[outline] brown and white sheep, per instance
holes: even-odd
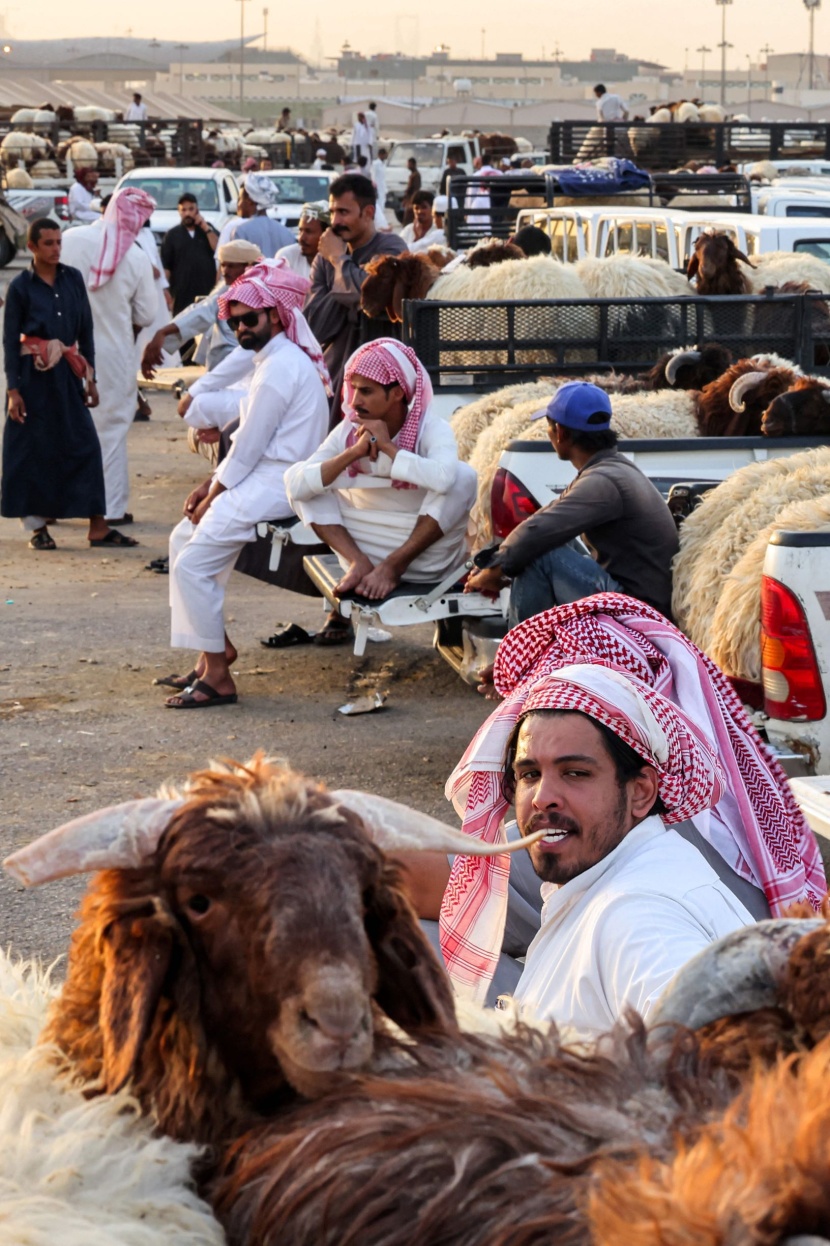
[[[706,230],[697,237],[687,268],[688,280],[697,279],[696,291],[698,295],[737,295],[752,293],[751,281],[738,261],[752,268],[752,264],[727,234],[712,230]]]
[[[771,366],[759,358],[739,360],[700,393],[697,405],[697,422],[701,436],[760,436],[762,431],[762,416],[773,399],[794,385],[801,374],[800,370],[789,365]]]

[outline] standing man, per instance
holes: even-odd
[[[357,118],[353,128],[352,142],[354,159],[359,165],[361,156],[367,159],[367,166],[371,163],[373,155],[372,139],[371,132],[367,124],[365,113],[361,111],[357,113]]]
[[[407,162],[407,167],[409,171],[409,176],[401,203],[404,214],[403,221],[404,225],[411,223],[413,218],[412,201],[415,194],[421,187],[421,176],[417,168],[417,162],[414,157],[410,157]]]
[[[210,293],[216,281],[215,252],[218,240],[217,231],[200,214],[196,197],[185,191],[178,200],[179,224],[168,231],[162,243],[161,257],[172,294],[174,315],[182,311],[197,299]]]
[[[578,474],[560,497],[517,526],[498,548],[487,566],[469,576],[464,591],[497,592],[507,577],[512,578],[510,601],[511,626],[547,609],[606,591],[620,591],[644,601],[670,618],[672,580],[671,563],[678,549],[677,530],[665,500],[644,474],[616,448],[616,435],[611,428],[611,405],[607,393],[588,382],[569,382],[559,388],[541,416],[548,419],[548,436],[559,458],[572,463]],[[591,556],[578,552],[571,543],[579,535],[588,547]]]
[[[164,681],[179,690],[165,704],[174,709],[204,708],[237,702],[237,695],[230,667],[237,654],[223,626],[225,586],[241,549],[255,538],[257,522],[291,516],[283,477],[290,465],[307,457],[324,437],[328,421],[327,376],[320,348],[299,309],[308,284],[280,261],[266,261],[248,270],[231,288],[220,307],[242,348],[255,353],[254,372],[229,452],[211,478],[187,497],[183,519],[170,536],[171,646],[201,651],[192,673]]]
[[[597,118],[600,123],[619,121],[624,121],[628,119],[628,112],[622,99],[618,94],[608,93],[604,84],[598,84],[592,89],[596,99],[596,106]]]
[[[106,516],[114,522],[132,522],[128,509],[129,487],[127,437],[136,408],[137,331],[155,321],[158,303],[151,262],[136,242],[139,231],[156,207],[155,201],[141,189],[129,185],[113,194],[103,216],[96,224],[66,231],[63,242],[64,260],[81,271],[90,294],[96,346],[96,362],[102,398],[93,415],[101,444],[106,492]]]
[[[446,239],[443,228],[443,217],[441,229],[433,223],[433,206],[435,197],[431,191],[420,190],[413,196],[412,205],[414,217],[412,224],[405,226],[401,232],[401,238],[407,245],[407,250],[413,253],[424,252],[432,245],[445,245]]]
[[[8,413],[3,440],[0,514],[19,518],[31,536],[29,546],[37,551],[57,548],[47,528],[47,518],[89,518],[88,541],[95,546],[133,546],[137,542],[109,527],[104,518],[105,495],[101,448],[89,409],[100,402],[94,376],[95,352],[92,315],[82,275],[61,262],[62,233],[54,219],[40,218],[28,227],[28,247],[33,256],[31,268],[18,274],[7,289],[4,317],[4,357],[8,396]]]
[[[386,162],[388,153],[386,148],[381,147],[377,151],[377,155],[372,164],[372,180],[376,188],[376,210],[375,219],[376,227],[380,230],[385,231],[391,228],[389,224],[385,209],[387,195],[386,176]]]
[[[361,289],[366,276],[365,265],[377,255],[400,254],[406,249],[405,243],[395,234],[378,232],[375,222],[376,192],[372,181],[360,174],[344,174],[331,183],[329,201],[332,223],[322,236],[311,274],[311,288],[306,300],[304,310],[312,332],[323,345],[326,363],[335,391],[332,409],[332,423],[339,421],[343,364],[359,345],[361,312],[359,308]]]
[[[277,253],[276,258],[281,258],[299,275],[309,279],[313,262],[317,254],[322,234],[332,224],[328,205],[324,200],[312,203],[308,203],[303,206],[298,229],[297,242],[283,247]]]
[[[125,117],[125,122],[146,122],[148,119],[148,110],[147,105],[143,102],[141,93],[135,92],[133,95],[133,99],[126,112]]]
[[[96,207],[92,207],[93,199],[97,196],[98,174],[95,169],[87,168],[75,169],[75,180],[69,192],[68,199],[68,209],[70,218],[73,222],[85,224],[95,222],[100,216],[100,210]]]
[[[288,132],[291,128],[291,109],[286,105],[281,111],[280,117],[278,120],[276,128],[278,132]]]
[[[380,125],[377,113],[377,106],[375,101],[370,101],[365,116],[365,122],[369,130],[370,136],[370,144],[373,153],[378,153],[379,135]]]
[[[277,250],[294,242],[294,236],[288,228],[267,215],[268,209],[277,203],[278,193],[275,181],[266,173],[253,172],[246,175],[244,186],[240,192],[237,208],[237,219],[223,229],[221,241],[244,240],[258,245],[263,258],[274,258]]]

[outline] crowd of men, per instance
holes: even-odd
[[[618,452],[608,395],[589,383],[562,384],[543,412],[552,448],[577,471],[561,498],[519,525],[505,541],[481,555],[466,590],[495,594],[510,585],[510,628],[488,682],[498,703],[451,773],[446,791],[469,833],[496,844],[525,836],[530,851],[523,857],[424,859],[408,870],[410,891],[458,990],[482,1000],[505,988],[535,1012],[594,1035],[608,1029],[632,1007],[648,1018],[662,990],[688,958],[721,936],[798,900],[819,904],[826,885],[817,847],[749,719],[718,672],[670,622],[671,565],[678,537],[665,501],[635,465]],[[143,349],[142,368],[149,375],[168,353],[200,334],[208,370],[179,406],[184,420],[217,449],[216,467],[187,497],[169,540],[170,644],[194,652],[192,670],[161,679],[170,710],[210,709],[239,701],[232,670],[238,652],[224,625],[227,583],[264,521],[305,524],[342,564],[337,594],[381,601],[402,582],[438,582],[463,561],[477,481],[472,467],[460,461],[451,427],[435,413],[430,378],[413,350],[388,335],[361,343],[360,293],[370,259],[426,243],[443,205],[415,190],[410,235],[378,229],[375,185],[356,171],[332,181],[329,202],[305,205],[298,240],[284,243],[261,208],[266,192],[256,177],[247,179],[234,227],[218,237],[187,194],[156,262],[140,242],[155,204],[143,191],[127,186],[114,195],[96,221],[63,234],[49,218],[34,222],[28,235],[33,264],[9,285],[3,337],[9,408],[3,439],[2,514],[21,518],[35,550],[53,549],[49,519],[85,517],[90,545],[116,549],[136,543],[114,524],[128,523],[127,435],[135,407],[136,329],[156,325]],[[314,640],[322,645],[348,642],[350,627],[335,610]],[[290,627],[268,640],[275,649],[312,639]]]

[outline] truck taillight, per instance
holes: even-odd
[[[491,510],[494,535],[501,540],[508,536],[520,523],[539,509],[538,503],[524,488],[518,480],[505,468],[498,468],[495,474],[491,490]]]
[[[54,201],[55,212],[58,218],[68,220],[69,218],[69,205],[68,196],[57,196]]]
[[[761,594],[761,654],[765,709],[770,717],[787,720],[815,721],[826,717],[826,702],[822,680],[805,613],[796,596],[780,582],[769,576],[763,576]]]

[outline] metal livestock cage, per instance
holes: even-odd
[[[484,390],[540,375],[585,373],[609,370],[634,373],[649,369],[664,352],[713,340],[731,349],[735,358],[774,352],[812,374],[830,375],[830,311],[825,297],[813,294],[767,294],[762,295],[659,298],[462,302],[404,301],[403,341],[414,349],[437,387],[467,386]]]
[[[551,164],[568,164],[612,156],[627,158],[650,170],[665,170],[679,167],[691,160],[702,160],[716,166],[769,159],[815,160],[830,159],[830,124],[785,122],[669,123],[647,124],[643,119],[600,124],[580,121],[555,121],[548,132]]]

